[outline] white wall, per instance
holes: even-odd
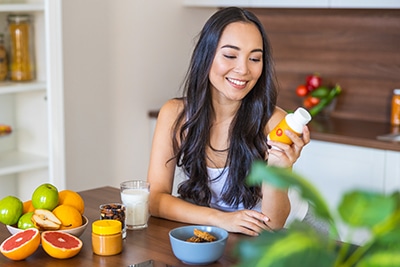
[[[69,0],[63,2],[64,73],[65,99],[67,189],[80,190],[106,185],[118,186],[121,181],[129,179],[146,179],[150,148],[150,121],[147,114],[149,110],[158,109],[166,100],[179,94],[179,89],[186,70],[195,38],[206,20],[215,10],[186,8],[182,6],[182,0],[166,0],[147,1],[119,0],[115,1],[95,0]]]

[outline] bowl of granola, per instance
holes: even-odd
[[[179,227],[169,231],[169,237],[173,253],[178,259],[187,264],[196,265],[203,265],[213,263],[223,256],[227,240],[229,235],[227,231],[219,227],[202,225],[190,225],[188,226]]]

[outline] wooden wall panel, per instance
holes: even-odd
[[[320,73],[327,82],[339,83],[343,88],[343,93],[338,100],[336,108],[332,116],[341,118],[356,119],[380,122],[389,122],[390,114],[390,100],[393,88],[400,88],[400,10],[385,10],[321,9],[249,9],[256,14],[263,23],[269,35],[272,45],[277,74],[281,89],[278,104],[287,109],[293,109],[302,104],[300,100],[294,93],[296,86],[304,82],[306,75],[316,72]]]

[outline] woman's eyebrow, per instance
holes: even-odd
[[[240,51],[241,49],[239,47],[232,45],[226,44],[228,45],[224,45],[220,48],[229,48]],[[263,50],[259,48],[255,49],[254,49],[250,52],[254,53],[252,52],[259,52],[263,53]]]

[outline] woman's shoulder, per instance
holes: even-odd
[[[167,101],[161,108],[159,112],[158,117],[160,119],[174,119],[174,121],[177,117],[182,111],[184,106],[183,99],[181,98],[175,98]]]

